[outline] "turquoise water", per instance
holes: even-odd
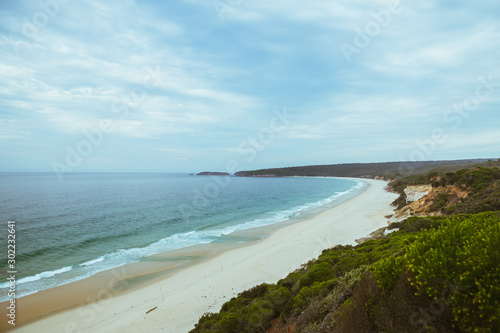
[[[243,242],[246,240],[223,236],[235,231],[305,218],[320,210],[336,204],[362,191],[366,184],[355,180],[324,178],[248,178],[216,176],[192,176],[184,174],[140,174],[84,173],[67,175],[62,183],[52,174],[2,173],[0,177],[0,215],[2,220],[1,259],[0,270],[7,271],[7,220],[16,221],[16,247],[17,295],[22,296],[85,278],[105,270],[142,260],[152,255],[197,244],[227,241]],[[7,299],[7,283],[0,283],[0,302]]]

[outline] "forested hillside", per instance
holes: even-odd
[[[356,163],[328,165],[303,166],[245,171],[238,172],[234,175],[244,177],[278,177],[301,176],[347,177],[367,177],[371,178],[380,177],[391,179],[398,177],[425,173],[432,170],[436,170],[440,172],[455,171],[469,166],[487,162],[489,160],[483,159],[476,159],[472,160],[434,161],[397,162],[375,163]]]

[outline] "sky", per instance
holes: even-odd
[[[14,1],[0,0],[0,172],[54,172],[59,175],[74,172],[188,172],[249,170],[272,167],[363,162],[438,160],[500,157],[500,3],[496,0],[471,1],[449,0],[354,1],[348,0],[174,0],[170,1],[138,0],[83,1],[67,0]]]

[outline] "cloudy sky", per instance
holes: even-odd
[[[115,171],[190,172],[209,170],[225,171],[229,162],[245,170],[269,167],[320,164],[500,157],[500,4],[498,0],[468,1],[436,1],[268,0],[76,1],[66,0],[14,1],[0,0],[0,171],[56,171],[60,172]]]

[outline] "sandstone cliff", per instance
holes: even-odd
[[[404,190],[405,195],[406,193],[406,200],[407,204],[418,200],[427,195],[432,190],[432,186],[430,185],[416,185],[412,186],[407,186]]]
[[[404,191],[407,197],[407,205],[398,210],[393,216],[389,218],[389,223],[398,222],[403,220],[411,216],[430,216],[443,215],[443,209],[456,204],[468,195],[467,191],[462,190],[461,188],[455,185],[438,187],[434,188],[429,185],[420,185],[416,186],[408,186]]]

